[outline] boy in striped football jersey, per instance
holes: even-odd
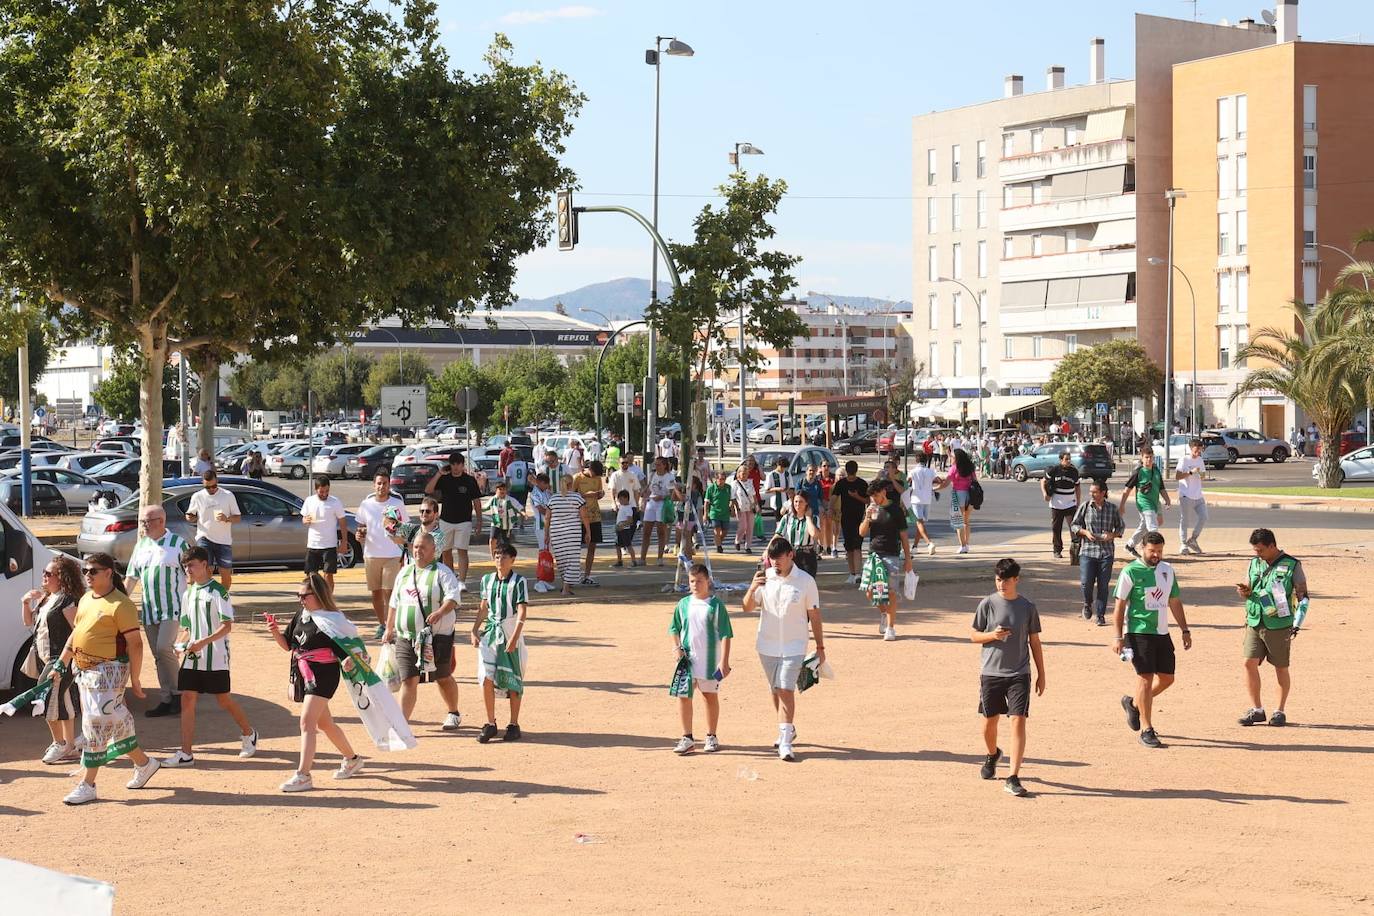
[[[528,590],[525,578],[513,570],[517,551],[509,541],[504,541],[496,550],[497,571],[483,576],[480,588],[481,601],[471,634],[472,645],[478,650],[477,679],[482,688],[487,718],[478,737],[479,743],[488,743],[497,733],[495,706],[496,692],[499,688],[509,696],[510,717],[503,741],[520,740],[521,732],[518,722],[527,662],[523,631],[528,611]]]
[[[522,513],[520,506],[509,496],[509,487],[506,481],[496,483],[494,494],[489,503],[487,513],[491,528],[489,543],[490,552],[494,561],[498,560],[500,545],[512,542],[514,528]]]
[[[691,676],[685,696],[678,696],[683,735],[673,750],[676,754],[685,755],[694,751],[692,692],[699,690],[706,706],[708,730],[703,749],[712,753],[720,749],[716,734],[719,716],[719,684],[730,672],[730,648],[733,632],[729,616],[723,602],[712,594],[710,572],[704,564],[695,564],[690,571],[691,592],[676,605],[669,629],[678,660],[687,659],[691,667]]]
[[[197,701],[201,693],[213,695],[220,707],[229,713],[241,730],[241,758],[250,758],[256,753],[258,734],[230,692],[230,653],[228,637],[233,625],[233,610],[227,588],[212,579],[209,552],[198,545],[185,552],[184,567],[190,584],[184,595],[176,647],[180,660],[178,686],[181,692],[181,747],[174,756],[161,762],[164,767],[185,767],[194,765],[195,759],[192,753]]]

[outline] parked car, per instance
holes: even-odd
[[[468,432],[466,427],[461,425],[448,425],[440,429],[440,430],[434,437],[445,442],[467,442],[468,438]]]
[[[1199,436],[1203,443],[1202,459],[1207,466],[1215,470],[1223,470],[1230,461],[1229,453],[1224,442],[1220,436],[1210,433],[1204,433]],[[1170,437],[1169,458],[1171,466],[1176,464],[1182,459],[1191,455],[1190,442],[1194,436],[1186,434],[1176,434]],[[1153,449],[1157,463],[1163,464],[1164,456],[1163,445],[1155,442]]]
[[[54,484],[34,481],[30,488],[32,510],[34,515],[68,515],[67,503],[62,494]],[[17,516],[22,513],[22,500],[21,483],[17,477],[0,478],[0,500]]]
[[[327,447],[316,454],[311,470],[313,474],[323,474],[333,478],[341,478],[347,476],[348,459],[367,451],[372,447],[365,443],[354,443]]]
[[[392,463],[392,468],[417,461],[444,458],[456,451],[460,452],[465,451],[460,446],[450,443],[427,442],[403,448],[398,451]]]
[[[279,488],[269,489],[247,479],[233,480],[221,478],[219,485],[235,495],[243,518],[233,525],[233,555],[235,568],[258,567],[303,567],[305,555],[305,532],[299,516],[303,500]],[[133,499],[113,509],[87,513],[75,546],[82,556],[101,551],[110,553],[122,567],[127,564],[138,536],[138,501]],[[167,528],[194,542],[195,526],[184,517],[191,497],[200,487],[199,481],[170,481],[164,485],[163,504],[167,517]],[[361,550],[356,538],[356,521],[350,513],[345,521],[350,532],[348,548],[339,555],[339,566],[349,568],[361,559]]]
[[[500,434],[489,437],[485,442],[486,446],[499,450],[509,441],[518,452],[523,448],[532,452],[535,446],[534,440],[526,434],[514,433],[510,435]]]
[[[792,424],[784,418],[771,417],[747,432],[748,441],[766,444],[771,444],[783,441],[791,442],[797,439],[800,424]]]
[[[306,477],[309,471],[308,463],[309,459],[310,447],[308,443],[292,445],[269,456],[266,461],[266,473],[274,476],[289,477],[293,479],[302,479]]]
[[[138,491],[140,473],[143,462],[141,458],[117,458],[88,470],[87,475],[99,481],[119,484],[134,491]],[[179,476],[181,472],[180,463],[172,460],[163,460],[162,465],[164,479]]]
[[[47,467],[60,465],[63,460],[68,453],[62,452],[30,452],[30,467]],[[7,470],[18,468],[22,461],[22,453],[19,449],[0,453],[0,470]]]
[[[1287,460],[1291,453],[1289,445],[1281,439],[1266,437],[1253,430],[1241,428],[1230,428],[1205,431],[1221,437],[1227,450],[1231,462],[1235,462],[1243,458],[1251,458],[1259,462],[1270,460],[1279,463]]]
[[[1341,432],[1339,454],[1344,455],[1368,444],[1366,434],[1351,430]],[[1324,441],[1318,440],[1313,454],[1317,457],[1321,457]]]
[[[1343,455],[1340,460],[1339,478],[1341,482],[1350,481],[1374,480],[1374,447],[1363,447]],[[1314,463],[1312,474],[1314,479],[1319,477],[1320,463]]]
[[[62,444],[40,435],[33,435],[30,439],[30,452],[45,451],[72,451],[70,447]],[[22,447],[21,437],[17,432],[0,435],[0,450],[18,449]]]
[[[393,493],[399,496],[406,502],[417,502],[423,498],[425,488],[431,478],[438,474],[440,469],[445,466],[446,462],[432,459],[424,459],[394,466],[391,471],[390,488]]]
[[[402,449],[400,445],[388,444],[371,446],[362,452],[349,458],[342,476],[363,479],[371,479],[380,469],[390,472],[394,459]]]
[[[347,437],[343,432],[333,429],[323,429],[316,427],[310,440],[316,445],[317,449],[322,447],[342,445],[347,442]]]
[[[773,470],[779,457],[788,458],[789,485],[796,487],[805,476],[807,466],[812,465],[819,467],[829,464],[835,468],[837,474],[842,474],[842,464],[833,451],[825,447],[808,445],[804,446],[790,445],[768,447],[753,454],[764,475]]]
[[[45,482],[57,487],[65,502],[67,514],[85,514],[91,500],[103,491],[113,491],[117,502],[122,502],[132,496],[132,489],[121,484],[100,480],[78,472],[58,467],[45,467],[31,469],[31,480]],[[19,480],[18,469],[6,473],[3,479]]]
[[[876,452],[878,448],[878,441],[883,434],[893,432],[889,430],[869,429],[855,435],[840,439],[832,442],[832,449],[835,454],[848,454],[859,455],[869,452]]]
[[[107,437],[97,440],[91,448],[95,451],[118,452],[130,457],[135,457],[141,454],[141,442],[137,437],[127,436],[120,436],[116,437]]]
[[[1114,472],[1115,468],[1106,445],[1094,443],[1060,442],[1041,445],[1034,448],[1030,454],[1017,456],[1011,461],[1010,472],[1015,481],[1023,482],[1033,477],[1038,478],[1043,477],[1048,469],[1059,462],[1059,455],[1066,450],[1071,454],[1071,461],[1083,478],[1107,480]]]

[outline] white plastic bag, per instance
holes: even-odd
[[[386,684],[389,691],[394,693],[399,691],[401,684],[401,679],[395,661],[394,647],[391,643],[387,643],[382,646],[375,670],[377,674]]]
[[[906,600],[911,601],[915,599],[917,588],[919,581],[919,576],[914,570],[906,572],[903,583],[903,595]]]

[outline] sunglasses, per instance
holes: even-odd
[[[314,598],[315,596],[313,592],[302,592],[297,594],[298,599],[302,602],[308,598]]]
[[[56,572],[45,568],[42,572],[42,577],[45,578],[52,577],[56,576]]]
[[[435,510],[427,509],[420,509],[418,514],[425,515],[430,515],[435,514]]]
[[[109,567],[92,567],[88,566],[81,569],[81,571],[83,576],[90,577],[95,575],[98,573],[108,571]]]

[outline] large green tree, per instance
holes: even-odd
[[[568,370],[548,348],[521,348],[493,361],[488,370],[501,386],[501,394],[494,400],[493,417],[502,417],[502,407],[510,407],[511,424],[528,424],[540,422],[557,414],[559,393],[568,382]]]
[[[602,425],[610,429],[621,429],[622,423],[615,395],[617,385],[623,383],[633,384],[637,390],[642,388],[647,369],[647,334],[621,335],[607,352],[602,367],[600,399]],[[568,383],[561,389],[557,408],[561,417],[580,427],[591,428],[595,421],[595,366],[600,350],[591,350],[570,365]],[[680,372],[681,360],[668,360],[661,364],[662,373],[670,377]],[[631,423],[632,435],[637,432],[636,424]]]
[[[92,392],[93,399],[106,416],[129,421],[141,419],[146,427],[148,419],[142,397],[142,369],[138,359],[131,353],[117,354],[112,363],[111,370]],[[157,400],[160,421],[165,425],[177,422],[179,410],[179,380],[177,371],[168,364],[164,368]],[[198,387],[193,381],[188,387],[188,401],[193,402],[199,395]]]
[[[1053,371],[1046,389],[1059,413],[1066,416],[1101,403],[1113,404],[1136,397],[1149,398],[1163,385],[1163,374],[1149,358],[1138,341],[1121,339],[1081,348],[1061,359]]]
[[[477,393],[477,406],[471,410],[470,415],[473,429],[486,430],[496,408],[495,416],[499,417],[500,413],[496,403],[502,392],[502,385],[490,372],[473,364],[469,359],[449,362],[431,383],[429,409],[432,415],[446,414],[456,422],[463,422],[468,415],[456,405],[456,397],[463,388],[470,387]]]
[[[645,313],[671,348],[690,366],[694,405],[704,405],[702,387],[707,370],[720,374],[734,361],[752,370],[762,363],[761,347],[784,349],[791,347],[795,338],[808,336],[807,325],[784,297],[797,284],[791,273],[801,258],[763,247],[776,233],[770,221],[786,191],[786,182],[736,173],[720,189],[725,203],[705,206],[695,219],[693,242],[668,245],[683,284],[669,299],[655,301]],[[700,410],[681,412],[685,440],[694,433]],[[738,317],[743,313],[744,341],[738,339]]]
[[[417,386],[431,386],[434,376],[427,361],[415,351],[387,352],[374,362],[370,368],[366,383],[363,387],[363,397],[368,407],[377,408],[381,402],[381,388],[388,386],[400,385]],[[429,415],[434,416],[444,415],[444,405],[436,405],[431,397],[429,407]]]
[[[925,374],[925,365],[910,358],[895,358],[878,360],[870,365],[870,373],[878,383],[879,393],[886,395],[889,412],[889,421],[900,426],[907,425],[909,407],[915,397],[917,380]]]
[[[219,363],[235,353],[306,353],[365,322],[389,315],[427,320],[481,301],[508,304],[516,257],[537,247],[547,230],[547,196],[572,180],[557,158],[582,98],[562,76],[512,64],[510,46],[499,35],[479,74],[454,72],[439,42],[434,5],[428,0],[398,0],[388,8],[363,0],[118,0],[76,4],[0,0],[0,280],[31,306],[41,298],[71,336],[90,334],[136,350],[142,377],[145,469],[140,496],[155,502],[160,487],[161,412],[156,409],[169,347],[187,352],[200,375],[213,384]]]

